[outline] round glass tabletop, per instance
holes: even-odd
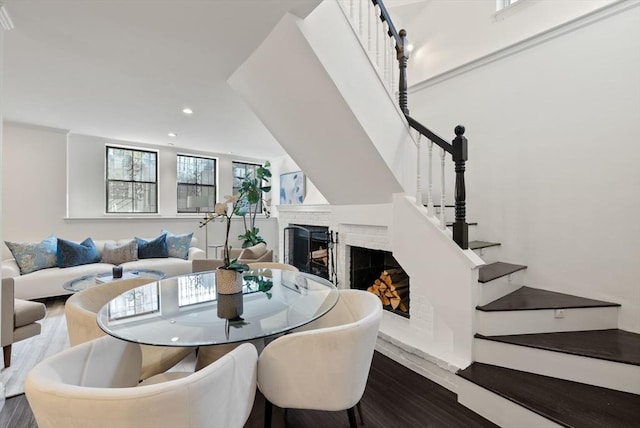
[[[231,295],[223,295],[216,292],[216,271],[188,274],[159,280],[125,292],[106,304],[98,313],[98,324],[106,333],[124,340],[143,344],[173,346],[197,346],[241,342],[280,334],[313,321],[328,312],[337,302],[339,295],[337,288],[330,282],[314,275],[287,270],[271,269],[258,269],[245,272],[243,276],[243,292]]]
[[[63,284],[63,288],[69,291],[77,292],[96,285],[108,282],[114,280],[112,271],[102,273],[87,275],[74,279]],[[165,273],[157,270],[145,269],[132,269],[130,270],[124,269],[122,278],[118,279],[139,278],[161,279],[165,277]]]

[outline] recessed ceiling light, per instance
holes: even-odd
[[[185,108],[181,111],[185,114],[189,115],[193,113],[193,110],[189,108]]]
[[[177,137],[177,134],[173,132],[171,132],[167,134],[169,135],[167,136],[172,137]]]

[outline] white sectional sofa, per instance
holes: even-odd
[[[83,276],[108,272],[112,271],[113,264],[101,262],[62,268],[56,267],[47,268],[21,275],[19,267],[14,258],[3,260],[1,265],[2,273],[2,278],[14,278],[15,298],[20,299],[35,299],[69,294],[71,293],[62,287],[67,282]],[[138,259],[134,261],[130,261],[120,264],[124,270],[135,269],[150,269],[162,271],[168,277],[192,272],[192,259],[205,259],[205,251],[196,247],[197,241],[192,238],[187,260],[175,257]],[[130,242],[132,238],[116,240],[94,240],[95,246],[101,255],[106,243],[119,246]]]

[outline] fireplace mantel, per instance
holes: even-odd
[[[311,204],[307,205],[303,204],[294,205],[293,203],[288,205],[276,205],[276,209],[277,209],[279,213],[299,212],[324,213],[329,213],[333,212],[331,205],[325,204]]]

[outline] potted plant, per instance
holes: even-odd
[[[270,170],[270,163],[268,160],[264,165],[257,168],[255,175],[250,174],[242,178],[241,187],[238,194],[239,202],[237,209],[236,214],[243,217],[245,230],[244,234],[238,235],[238,239],[243,241],[242,248],[246,248],[265,241],[259,234],[259,229],[255,225],[256,217],[260,209],[267,219],[270,215],[268,207],[270,200],[263,199],[263,194],[271,191],[271,187],[269,183],[272,174]]]
[[[240,262],[236,259],[230,259],[230,253],[229,236],[232,218],[238,207],[240,199],[235,196],[226,196],[225,202],[217,203],[213,213],[207,213],[206,217],[200,223],[200,227],[205,227],[211,221],[218,219],[226,222],[226,226],[225,241],[223,247],[223,264],[217,269],[216,276],[216,282],[217,292],[221,294],[232,294],[242,292],[242,272],[248,270],[249,266]]]

